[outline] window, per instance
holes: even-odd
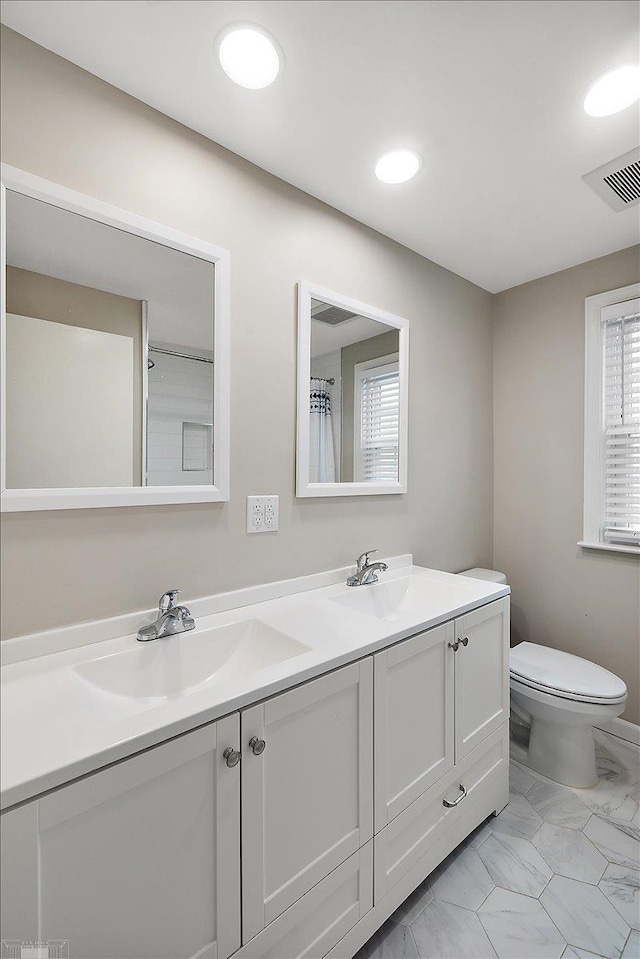
[[[365,482],[397,482],[399,477],[399,465],[400,387],[398,353],[355,365],[355,411],[360,411],[360,415],[355,415],[354,479]]]
[[[585,476],[584,539],[581,545],[640,553],[640,284],[588,298],[586,304],[585,440]]]

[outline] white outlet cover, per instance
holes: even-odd
[[[278,531],[279,495],[269,495],[247,496],[247,533],[274,532]]]

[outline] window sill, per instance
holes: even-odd
[[[580,541],[577,545],[583,548],[631,554],[640,556],[640,547],[620,545],[596,542]]]

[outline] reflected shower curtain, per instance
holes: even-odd
[[[310,383],[310,431],[309,482],[314,483],[336,482],[333,430],[331,410],[331,400],[327,380],[312,377]]]

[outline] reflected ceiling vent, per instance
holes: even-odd
[[[628,153],[583,176],[583,181],[615,211],[619,212],[640,203],[640,148],[636,148]]]
[[[357,316],[357,314],[323,302],[313,299],[312,304],[311,313],[312,319],[334,326],[338,325]]]

